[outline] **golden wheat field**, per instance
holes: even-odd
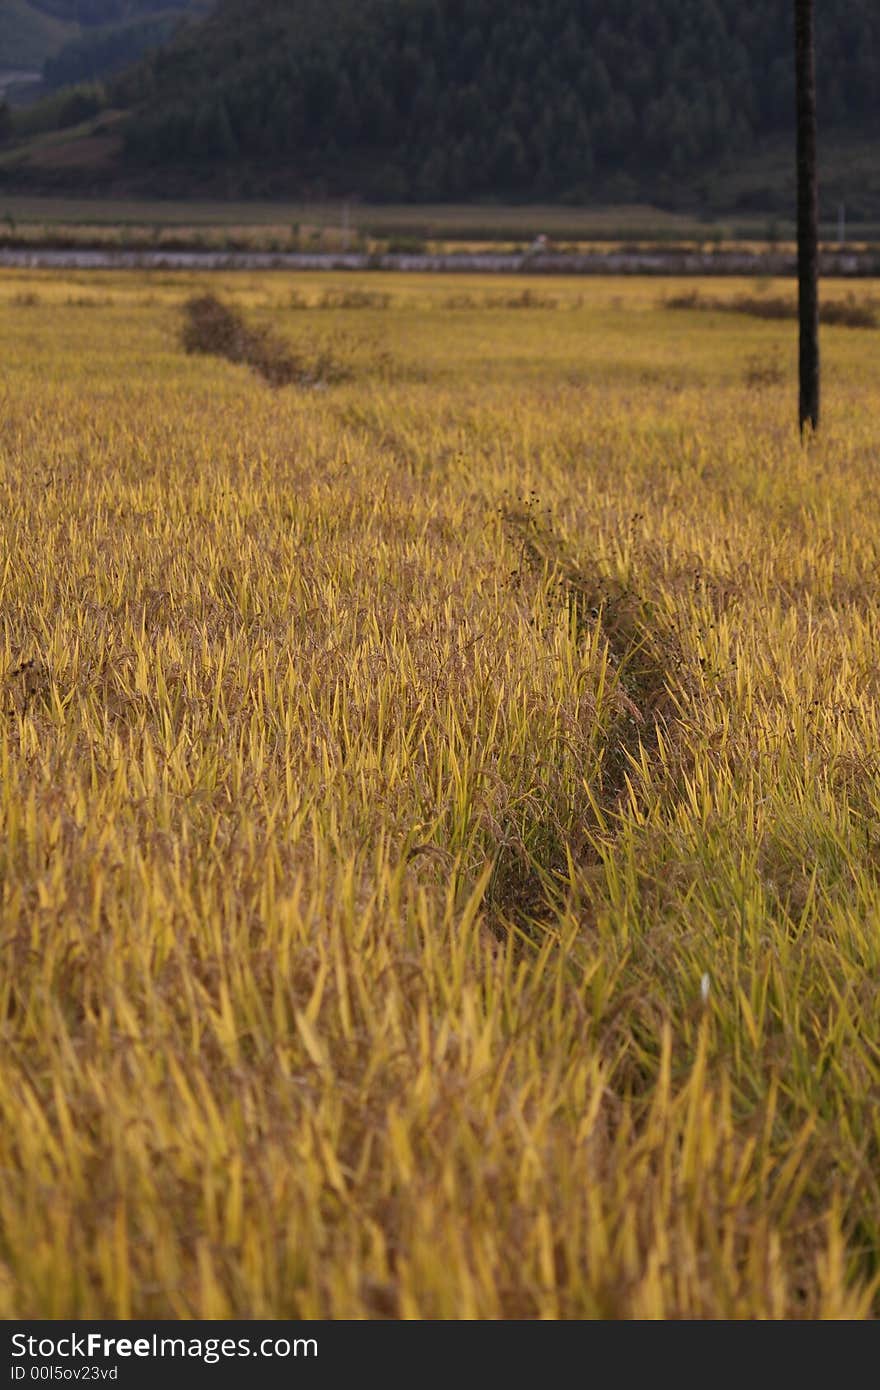
[[[880,1305],[880,332],[839,326],[824,330],[824,427],[802,447],[796,429],[796,327],[717,311],[671,311],[669,282],[31,272],[0,272],[0,1316],[8,1318],[632,1318],[875,1317]],[[183,308],[206,287],[304,361],[302,383],[274,389],[245,365],[181,348]],[[715,300],[744,286],[701,286]]]

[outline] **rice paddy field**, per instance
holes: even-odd
[[[797,436],[795,325],[718,309],[717,295],[790,294],[793,286],[703,285],[709,308],[669,308],[670,282],[32,272],[0,272],[0,1316],[7,1318],[869,1318],[880,1311],[880,332],[841,324],[823,330],[824,417],[816,439]],[[182,338],[187,302],[208,287],[260,340],[301,364],[286,386]]]

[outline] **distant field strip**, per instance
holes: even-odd
[[[798,441],[795,325],[775,318],[669,312],[655,280],[405,275],[50,271],[0,270],[0,1315],[4,1318],[868,1318],[880,1315],[880,487],[879,335],[824,327],[825,427],[805,448]],[[303,362],[341,362],[341,375],[265,380],[241,342]],[[224,308],[207,349],[186,351],[187,306],[207,293]],[[695,285],[699,297],[787,293],[747,281]]]
[[[168,246],[109,247],[99,244],[4,246],[0,235],[0,269],[111,270],[243,271],[330,272],[380,272],[497,275],[583,276],[636,275],[712,277],[773,276],[791,278],[797,269],[794,253],[741,250],[666,249],[659,247],[578,251],[536,252],[526,249],[503,250],[477,249],[451,251],[323,250],[243,250],[237,247],[212,249]],[[859,280],[880,275],[880,253],[874,250],[826,253],[819,259],[823,276]]]

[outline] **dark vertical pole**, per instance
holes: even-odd
[[[797,168],[798,202],[797,224],[799,301],[799,422],[802,435],[808,423],[815,432],[819,423],[820,374],[819,361],[817,132],[814,21],[814,0],[794,0],[795,25],[797,114]]]

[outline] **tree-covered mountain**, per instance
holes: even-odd
[[[209,18],[148,59],[119,85],[119,98],[133,108],[126,139],[127,158],[139,166],[237,169],[244,186],[314,185],[377,196],[456,199],[493,194],[520,197],[589,197],[597,185],[621,196],[643,189],[658,197],[697,170],[754,153],[773,132],[790,131],[794,118],[791,0],[744,5],[741,0],[260,0],[224,0]],[[818,10],[820,114],[825,129],[880,133],[880,9],[875,0],[825,0]]]
[[[80,35],[69,41],[55,54],[46,60],[43,67],[44,81],[52,88],[108,77],[131,65],[145,53],[159,46],[174,34],[185,17],[205,13],[211,0],[130,0],[127,4],[122,0],[80,0],[81,5],[93,4],[95,14],[112,5],[117,15],[111,22],[87,25],[84,20]]]
[[[52,13],[38,8],[28,0],[0,0],[0,72],[12,70],[30,71],[39,70],[46,56],[58,50],[76,31],[76,25]]]
[[[194,20],[107,85],[106,100],[125,117],[112,125],[124,133],[124,147],[116,161],[107,154],[99,176],[103,183],[160,194],[220,193],[237,196],[311,193],[397,200],[517,199],[621,202],[636,198],[668,204],[790,212],[789,150],[794,121],[792,0],[745,4],[740,0],[219,0],[204,19]],[[825,0],[816,8],[821,148],[834,154],[824,182],[827,216],[845,199],[850,216],[880,217],[880,175],[871,144],[880,134],[880,7],[875,0]],[[3,4],[40,4],[43,17],[96,37],[109,31],[90,22],[113,11],[115,31],[163,16],[186,0],[0,0]],[[47,181],[47,155],[44,147],[32,166],[11,155],[4,178]],[[71,146],[67,144],[54,179],[67,179]],[[64,69],[68,81],[90,75],[82,66]]]
[[[170,37],[185,13],[205,14],[212,0],[0,0],[0,68],[41,69],[50,87],[103,76],[134,62],[148,49],[156,47]]]
[[[135,14],[147,14],[160,8],[186,8],[189,0],[28,0],[31,8],[86,27],[102,26],[123,21]]]

